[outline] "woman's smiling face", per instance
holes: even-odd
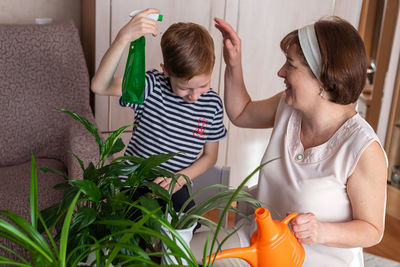
[[[299,109],[312,105],[312,101],[316,99],[319,95],[321,89],[320,83],[315,77],[312,73],[308,66],[304,64],[300,56],[297,51],[299,49],[297,45],[292,45],[287,51],[285,64],[281,68],[278,72],[278,76],[284,79],[286,87],[285,94],[286,92],[286,103],[294,108]]]

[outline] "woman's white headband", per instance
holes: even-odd
[[[321,55],[314,27],[314,24],[298,29],[298,33],[300,45],[307,62],[311,69],[314,75],[320,80],[321,68],[322,62]]]

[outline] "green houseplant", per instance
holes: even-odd
[[[120,259],[120,263],[129,262],[134,262],[142,264],[155,265],[148,256],[140,247],[136,247],[124,241],[128,240],[132,236],[138,233],[145,233],[150,236],[162,239],[176,253],[183,253],[176,244],[153,229],[143,226],[144,222],[153,216],[154,212],[146,212],[146,214],[139,222],[135,222],[127,220],[113,220],[111,223],[115,225],[126,225],[128,229],[114,233],[121,236],[119,243],[109,242],[113,235],[105,235],[102,239],[90,244],[83,244],[67,252],[68,242],[72,237],[70,230],[75,208],[82,190],[78,191],[71,202],[68,206],[67,211],[62,222],[62,228],[59,241],[57,243],[55,238],[51,233],[52,228],[48,228],[38,208],[37,177],[35,159],[32,154],[31,173],[31,190],[30,199],[31,221],[27,222],[21,217],[10,211],[0,211],[0,215],[5,218],[0,220],[0,236],[13,242],[30,253],[29,258],[25,258],[4,245],[0,244],[0,248],[8,252],[10,256],[0,255],[0,265],[31,266],[52,266],[56,267],[73,266],[77,266],[80,259],[86,257],[90,251],[95,251],[97,258],[95,264],[98,266],[109,266],[113,259]],[[122,249],[129,249],[137,252],[137,256],[122,255],[118,252]],[[100,251],[103,249],[110,251],[107,258],[101,259]],[[43,237],[38,229],[39,225],[46,231]],[[76,254],[81,248],[85,248],[81,253]],[[111,222],[104,221],[100,222],[105,224]]]
[[[97,163],[90,162],[86,167],[77,155],[73,155],[79,161],[83,172],[83,179],[71,179],[61,173],[66,179],[65,183],[57,185],[56,188],[66,190],[64,198],[58,203],[43,211],[43,216],[47,224],[56,228],[58,232],[61,230],[58,221],[63,218],[68,204],[77,191],[82,191],[78,201],[75,215],[71,223],[71,236],[68,241],[70,250],[74,249],[77,258],[85,249],[82,244],[94,244],[99,240],[104,240],[104,236],[108,236],[113,242],[118,242],[121,237],[120,232],[129,228],[126,224],[101,223],[101,221],[120,221],[128,219],[132,210],[137,209],[145,209],[149,211],[156,210],[160,217],[162,213],[158,201],[150,194],[143,195],[137,201],[132,203],[131,198],[137,187],[152,183],[146,182],[160,176],[175,178],[173,174],[157,167],[163,162],[174,156],[174,154],[167,154],[153,155],[149,158],[121,157],[111,160],[110,156],[122,150],[125,146],[119,137],[122,132],[131,125],[124,126],[115,131],[103,142],[99,135],[96,127],[86,119],[72,112],[62,109],[60,110],[83,124],[86,129],[94,136],[99,146],[99,158]],[[154,242],[151,236],[138,233],[131,237],[129,241],[132,245],[137,247],[142,239],[151,246]],[[159,231],[161,225],[152,217],[148,217],[144,225]],[[152,186],[154,194],[167,196],[168,191]],[[135,252],[122,249],[122,253],[133,256]],[[123,174],[129,178],[124,183],[118,178]],[[54,172],[53,170],[41,168],[47,172]],[[124,164],[128,159],[132,165]],[[104,252],[100,251],[100,256],[105,257]]]
[[[31,192],[30,197],[31,223],[27,222],[21,217],[10,211],[0,211],[0,215],[6,219],[0,219],[0,236],[12,241],[17,244],[22,248],[27,250],[31,256],[31,259],[26,259],[19,255],[15,252],[1,244],[0,247],[14,256],[19,260],[16,260],[0,255],[0,264],[5,264],[23,266],[30,266],[31,263],[38,266],[67,266],[67,244],[69,233],[69,226],[72,218],[73,210],[81,192],[77,192],[68,206],[66,214],[62,223],[61,237],[58,246],[45,224],[43,219],[38,209],[37,178],[35,159],[32,154],[31,173]],[[37,229],[40,222],[45,229],[47,241]]]
[[[70,243],[73,248],[81,244],[90,242],[89,238],[93,236],[97,239],[121,230],[121,226],[108,227],[97,222],[101,220],[125,220],[131,209],[142,209],[137,204],[149,211],[158,210],[155,214],[156,218],[149,219],[145,225],[157,231],[161,230],[160,218],[166,218],[171,215],[171,221],[167,222],[175,229],[183,229],[193,225],[199,221],[213,229],[217,226],[202,215],[216,208],[222,209],[229,200],[235,193],[235,189],[228,189],[223,185],[213,185],[203,189],[191,196],[179,212],[174,210],[171,198],[173,188],[179,176],[157,167],[176,154],[167,154],[153,155],[146,159],[127,156],[117,158],[106,165],[106,159],[113,154],[122,150],[124,146],[119,136],[130,125],[124,126],[113,132],[104,143],[100,139],[96,127],[81,116],[66,110],[60,110],[82,123],[85,127],[95,138],[99,146],[99,160],[97,164],[90,164],[86,169],[81,162],[82,169],[84,173],[83,180],[70,180],[62,187],[67,188],[65,200],[61,202],[57,209],[62,215],[64,203],[68,203],[71,196],[78,190],[82,190],[87,199],[81,199],[84,204],[79,209],[71,227],[72,239]],[[184,213],[182,212],[186,206],[196,195],[216,187],[227,189],[219,192],[203,203],[199,203]],[[140,240],[145,240],[149,249],[153,251],[157,245],[152,237],[144,235],[137,235],[129,240],[135,245],[139,245]],[[136,203],[129,202],[135,191],[140,186],[145,186],[151,189],[152,194],[142,195]],[[157,184],[150,182],[155,178],[160,176],[174,178],[168,191]],[[238,191],[233,201],[243,201],[257,206],[257,201],[253,200],[245,191]],[[163,217],[157,197],[166,203],[165,213]],[[118,179],[119,175],[125,175],[129,178],[123,183]],[[189,180],[186,176],[187,182],[191,194],[191,189]],[[230,206],[229,211],[239,212]],[[128,159],[132,165],[124,164]],[[128,187],[132,190],[122,190]],[[123,252],[131,254],[128,250]],[[79,157],[75,155],[79,162]]]
[[[95,126],[84,118],[72,112],[65,110],[60,110],[82,123],[87,130],[92,133],[99,145],[99,160],[95,163],[90,163],[85,167],[78,155],[73,154],[79,162],[83,172],[83,179],[79,180],[70,179],[67,175],[60,173],[67,181],[63,184],[57,185],[55,189],[63,189],[67,191],[61,202],[46,209],[41,212],[37,211],[37,206],[31,206],[40,220],[40,224],[35,223],[34,231],[47,234],[52,243],[59,242],[63,244],[64,265],[57,265],[59,261],[53,261],[54,265],[47,266],[75,266],[81,261],[86,259],[91,252],[96,254],[95,261],[89,263],[99,266],[108,266],[112,263],[117,265],[126,264],[136,264],[157,265],[152,260],[151,256],[171,255],[177,258],[178,265],[182,263],[182,258],[190,266],[197,266],[197,262],[188,246],[182,239],[175,229],[192,225],[199,220],[217,233],[221,228],[223,219],[227,212],[233,209],[230,204],[236,200],[246,201],[252,204],[258,204],[241,190],[244,184],[251,176],[245,179],[241,185],[235,190],[225,190],[218,195],[218,200],[201,203],[184,214],[180,211],[174,211],[171,200],[172,188],[178,176],[158,167],[163,162],[176,154],[166,154],[154,155],[146,159],[133,157],[120,157],[112,160],[110,156],[123,149],[124,145],[119,136],[130,125],[122,127],[113,132],[104,143],[100,137]],[[217,225],[201,216],[206,212],[215,208],[225,208]],[[149,181],[160,176],[173,178],[171,188],[167,190]],[[144,195],[135,202],[130,201],[136,187],[143,185],[149,187],[152,193]],[[215,247],[220,247],[224,241],[216,246],[216,238],[205,243],[204,256]],[[143,216],[134,222],[129,219],[129,214],[134,208],[142,211]],[[30,266],[32,259],[35,263],[36,251],[30,251],[31,261],[24,260],[20,266]],[[170,250],[162,252],[156,249],[156,243],[161,240]],[[161,225],[173,234],[169,236],[160,233]],[[3,237],[10,238],[9,229],[3,229],[0,233]],[[165,213],[157,200],[161,198],[166,204]],[[124,184],[118,177],[125,174],[128,178]],[[51,238],[49,229],[55,229],[56,235]],[[149,246],[143,248],[139,243],[144,240]],[[166,218],[167,213],[173,218],[170,222]],[[57,172],[49,169],[42,168],[46,172]],[[133,165],[125,165],[126,160],[130,161]],[[210,187],[222,187],[222,185],[215,185]],[[31,188],[34,196],[34,184]],[[183,246],[177,246],[177,240]],[[35,236],[29,234],[28,239]],[[52,250],[56,254],[57,248]],[[3,215],[8,213],[2,211]]]
[[[129,220],[119,220],[101,221],[100,223],[118,226],[124,225],[128,228],[114,234],[122,236],[118,243],[108,242],[113,235],[107,235],[93,244],[83,244],[79,247],[74,248],[70,254],[67,250],[68,240],[71,236],[69,230],[74,208],[82,191],[80,191],[75,195],[73,201],[69,204],[67,213],[62,224],[63,225],[60,239],[57,245],[39,210],[37,203],[38,198],[37,191],[37,178],[35,160],[32,155],[31,188],[30,200],[31,214],[31,222],[28,222],[12,212],[8,211],[0,211],[0,214],[8,220],[0,219],[0,236],[7,239],[11,240],[28,251],[31,257],[30,259],[26,259],[19,255],[15,252],[0,244],[1,248],[16,256],[17,260],[0,255],[0,264],[5,264],[19,266],[76,266],[81,258],[85,257],[91,251],[95,251],[97,257],[95,262],[97,266],[108,266],[115,259],[119,257],[124,260],[120,264],[134,262],[153,266],[157,266],[142,249],[124,242],[129,239],[134,235],[138,233],[145,233],[152,237],[161,239],[171,250],[171,254],[187,260],[188,266],[198,266],[196,260],[188,247],[185,245],[183,250],[175,244],[175,240],[183,241],[181,238],[170,224],[160,217],[159,222],[169,229],[173,235],[172,238],[167,237],[154,230],[143,225],[150,217],[157,218],[155,215],[156,211],[151,212],[142,207],[146,215],[138,222],[134,222]],[[222,215],[218,223],[216,230],[216,235],[221,228],[222,222],[231,206],[232,201],[235,199],[235,194],[239,194],[240,190],[253,174],[263,166],[260,166],[250,175],[244,180],[226,204]],[[209,248],[209,257],[215,244],[215,237],[210,241],[211,235],[204,246],[204,253],[203,266],[212,266],[213,262],[206,262],[206,256]],[[119,253],[120,249],[130,249],[137,252],[137,256],[126,256]],[[40,224],[44,227],[47,239],[43,238],[37,229]],[[107,249],[111,252],[102,260],[100,253],[101,249]],[[77,256],[73,254],[77,251],[82,247],[87,249]],[[218,246],[219,250],[226,238]],[[158,254],[165,254],[161,252]]]

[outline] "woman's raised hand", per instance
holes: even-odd
[[[216,21],[215,27],[222,33],[224,46],[223,53],[225,63],[231,67],[239,66],[241,63],[241,41],[239,37],[232,27],[228,23],[221,19],[215,17],[215,23]]]
[[[152,8],[149,8],[137,14],[119,31],[117,38],[118,38],[127,42],[130,42],[135,40],[146,34],[151,34],[155,37],[157,34],[157,22],[154,20],[146,17],[150,14],[156,14],[160,13],[160,10]]]

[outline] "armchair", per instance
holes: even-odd
[[[78,162],[70,152],[77,154],[86,164],[90,161],[95,161],[98,156],[98,146],[93,137],[78,123],[65,114],[56,110],[62,108],[67,109],[94,121],[89,102],[89,78],[78,32],[72,21],[60,23],[41,25],[0,25],[0,163],[0,210],[11,210],[27,219],[29,215],[30,164],[31,154],[35,156],[38,169],[38,186],[39,208],[43,209],[57,202],[61,199],[63,192],[52,188],[55,184],[63,182],[63,178],[57,175],[40,171],[39,167],[46,167],[66,173],[72,178],[79,178],[82,171]]]

